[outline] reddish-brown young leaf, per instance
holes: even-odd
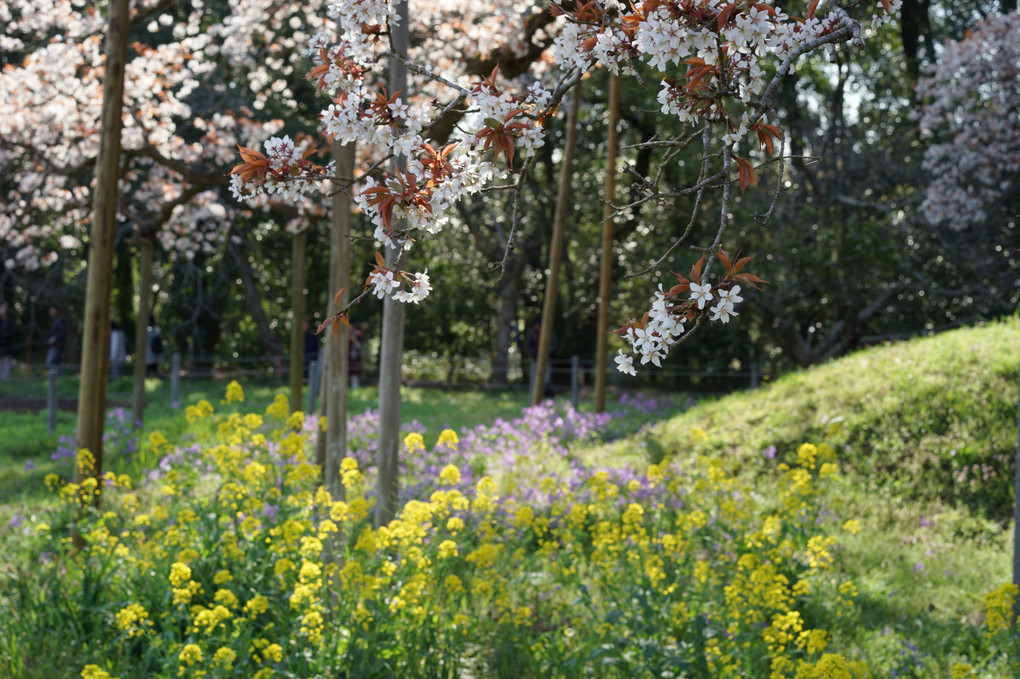
[[[743,158],[736,158],[739,172],[739,183],[742,190],[744,190],[755,183],[756,179],[756,172],[750,160]]]
[[[806,16],[809,19],[813,19],[815,15],[816,10],[820,0],[812,0],[807,9]]]
[[[730,22],[737,9],[737,5],[734,3],[726,6],[720,10],[717,20],[717,28],[721,31],[724,26]]]
[[[720,261],[723,265],[727,272],[730,273],[732,266],[730,256],[729,258],[728,253],[720,247],[715,251]]]
[[[704,255],[702,255],[695,264],[692,268],[690,276],[690,281],[700,281],[704,259]]]
[[[238,145],[239,152],[244,162],[236,165],[231,169],[230,174],[238,174],[242,182],[247,182],[256,175],[264,179],[269,170],[268,159],[261,152]]]
[[[379,251],[375,251],[375,260],[378,266],[382,268],[386,268],[385,258]]]
[[[347,286],[344,287],[337,291],[334,297],[334,302],[335,306],[340,307],[342,297],[345,291]]]
[[[730,277],[732,280],[744,283],[755,289],[760,289],[756,283],[768,284],[768,282],[755,275],[747,273],[739,273]]]
[[[732,273],[736,273],[740,271],[744,266],[752,260],[754,256],[753,255],[738,259],[733,268]]]
[[[677,284],[670,288],[669,294],[675,296],[690,291],[690,281],[685,281],[687,282]]]

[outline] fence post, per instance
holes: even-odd
[[[311,360],[308,367],[309,373],[309,382],[308,405],[307,414],[316,412],[316,405],[321,379],[321,372],[320,367],[325,363],[318,360]]]
[[[48,372],[48,386],[47,397],[48,419],[48,431],[52,432],[55,431],[57,423],[57,381],[58,375],[56,370],[50,369]]]
[[[757,361],[752,361],[750,368],[750,385],[751,389],[756,389],[759,384],[759,378],[758,371],[759,369]]]
[[[575,410],[577,410],[579,405],[579,393],[580,371],[580,357],[577,355],[573,355],[571,359],[571,395],[572,405]]]
[[[171,407],[177,410],[180,406],[180,378],[181,356],[179,352],[174,352],[171,358]]]

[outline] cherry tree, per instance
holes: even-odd
[[[326,134],[341,141],[368,139],[388,157],[409,157],[407,172],[379,173],[383,161],[344,182],[361,184],[356,200],[373,222],[375,239],[405,254],[414,242],[442,230],[451,206],[468,196],[497,188],[518,192],[537,148],[544,143],[543,122],[586,71],[599,65],[613,72],[639,77],[638,62],[661,72],[658,97],[662,114],[679,120],[687,128],[677,137],[649,142],[662,149],[659,169],[648,179],[645,195],[620,210],[631,209],[647,201],[693,197],[691,225],[698,219],[702,196],[709,190],[721,192],[717,236],[704,247],[688,278],[678,274],[676,286],[658,292],[646,317],[626,324],[621,331],[632,351],[621,351],[616,361],[622,372],[634,372],[634,359],[655,365],[705,321],[728,322],[736,316],[742,292],[763,282],[745,269],[750,259],[730,256],[721,246],[729,221],[729,195],[754,183],[761,148],[771,155],[782,148],[782,131],[768,120],[776,87],[801,55],[845,42],[863,46],[860,23],[847,12],[864,7],[832,5],[820,16],[817,1],[807,7],[804,18],[791,17],[769,5],[717,2],[645,2],[629,10],[620,2],[578,4],[575,8],[551,6],[560,23],[550,54],[556,65],[545,82],[531,82],[526,89],[511,90],[512,83],[501,81],[498,71],[464,83],[423,65],[411,67],[432,88],[445,89],[448,97],[418,101],[379,89],[376,83],[381,67],[394,56],[388,38],[393,9],[385,2],[366,0],[331,4],[343,31],[333,40],[319,34],[311,45],[318,58],[312,74],[333,99],[321,116]],[[242,162],[234,168],[233,188],[238,195],[296,194],[335,174],[332,167],[319,165],[297,155],[287,138],[267,140],[263,150],[242,148]],[[409,272],[380,258],[361,292],[418,304],[432,287],[426,272]],[[700,148],[702,173],[695,185],[678,188],[659,185],[663,166],[692,144]],[[466,106],[456,132],[445,145],[432,144],[428,135],[433,124],[456,106]],[[885,1],[870,18],[875,23],[885,22],[894,7]],[[342,309],[326,322],[343,322],[347,309]],[[685,242],[684,234],[658,264]],[[515,235],[512,229],[506,249],[513,247]],[[711,273],[717,261],[725,273]]]
[[[982,273],[981,278],[990,282],[978,291],[1006,313],[1016,308],[1019,278],[1016,272],[1016,250],[1009,245],[1015,243],[1020,169],[1020,66],[1020,12],[992,16],[977,25],[963,41],[946,43],[930,75],[919,83],[918,92],[923,101],[919,124],[930,143],[924,152],[924,168],[928,181],[920,209],[950,257],[954,257]]]
[[[925,99],[920,124],[934,140],[925,151],[924,166],[931,178],[921,207],[926,217],[934,225],[964,230],[994,218],[997,211],[1017,190],[1017,177],[1020,172],[1020,127],[1015,123],[1020,104],[1020,12],[990,17],[963,40],[946,44],[931,75],[919,83],[919,94]]]

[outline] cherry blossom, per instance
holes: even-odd
[[[981,224],[992,217],[1008,195],[1017,189],[1016,178],[1020,172],[1020,127],[1017,123],[1017,111],[1020,106],[1020,77],[1016,68],[1020,60],[1020,10],[1008,14],[991,17],[976,27],[963,41],[946,43],[932,74],[918,83],[918,93],[925,101],[919,123],[932,142],[925,151],[923,165],[931,179],[920,209],[931,224],[959,231]]]
[[[730,218],[727,213],[731,184],[745,189],[757,180],[752,158],[735,155],[741,140],[754,133],[761,149],[772,155],[783,133],[766,118],[776,86],[801,55],[845,41],[863,47],[861,25],[840,5],[829,6],[824,15],[816,15],[817,3],[811,3],[802,19],[764,4],[744,5],[723,0],[623,3],[577,3],[575,9],[553,6],[557,18],[549,60],[557,66],[540,73],[544,82],[524,84],[500,76],[498,68],[483,76],[442,70],[449,63],[429,58],[409,64],[427,98],[410,92],[388,92],[377,83],[390,54],[383,36],[393,18],[390,4],[382,0],[331,3],[339,34],[318,33],[307,46],[314,63],[310,76],[331,100],[320,116],[326,133],[338,141],[367,140],[380,161],[345,182],[363,185],[356,199],[373,223],[375,239],[404,253],[413,242],[443,230],[448,210],[457,201],[498,181],[519,191],[519,177],[543,142],[543,121],[586,70],[600,67],[630,75],[639,60],[662,73],[658,96],[663,114],[691,127],[704,126],[690,138],[702,138],[703,179],[689,191],[721,190],[721,225],[704,266],[667,293],[660,291],[644,321],[627,324],[620,332],[642,364],[660,365],[690,321],[696,329],[704,318],[728,323],[741,299],[735,280],[751,284],[761,279],[737,271],[746,263],[724,261],[720,243]],[[331,168],[299,162],[292,155],[268,152],[264,154],[242,148],[242,163],[234,167],[234,193],[246,196],[305,191],[310,179],[330,176]],[[415,290],[396,292],[381,264],[365,284],[377,294],[417,303]],[[437,122],[454,109],[460,112],[454,136],[440,141],[427,137]],[[706,305],[715,299],[709,272],[717,256],[728,271],[716,289],[725,292],[706,312]],[[379,172],[383,160],[394,157],[408,159],[406,171]],[[897,10],[897,3],[883,0],[873,22]],[[417,280],[413,275],[397,270],[392,280]],[[659,200],[659,190],[653,186],[644,200]],[[523,52],[528,46],[510,44],[511,53]],[[633,364],[618,360],[619,368],[629,370]],[[691,143],[678,138],[674,143],[679,147]]]

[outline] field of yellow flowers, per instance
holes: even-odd
[[[187,408],[188,441],[170,441],[154,432],[147,443],[161,461],[142,475],[108,473],[78,485],[51,474],[45,482],[61,500],[60,509],[28,526],[28,547],[0,578],[0,676],[99,679],[269,677],[737,677],[844,678],[878,676],[864,653],[841,641],[860,619],[856,584],[838,566],[841,541],[860,532],[861,523],[830,505],[829,488],[840,476],[840,460],[826,442],[804,442],[763,487],[749,485],[723,457],[706,455],[703,432],[693,429],[687,450],[640,470],[591,467],[571,453],[571,443],[592,439],[607,423],[547,405],[527,412],[530,422],[502,423],[468,432],[408,433],[402,450],[401,511],[389,525],[374,526],[375,483],[370,435],[352,427],[351,455],[342,462],[344,494],[333,498],[322,486],[312,450],[325,422],[290,411],[283,395],[262,412],[245,412],[243,388],[234,381],[217,407],[205,400]],[[1010,627],[1010,587],[992,590],[974,661],[962,651],[951,661],[952,676],[1010,676],[1020,658]],[[75,461],[86,472],[95,462],[86,450]],[[915,665],[907,676],[929,676]],[[74,531],[85,545],[74,549]]]

